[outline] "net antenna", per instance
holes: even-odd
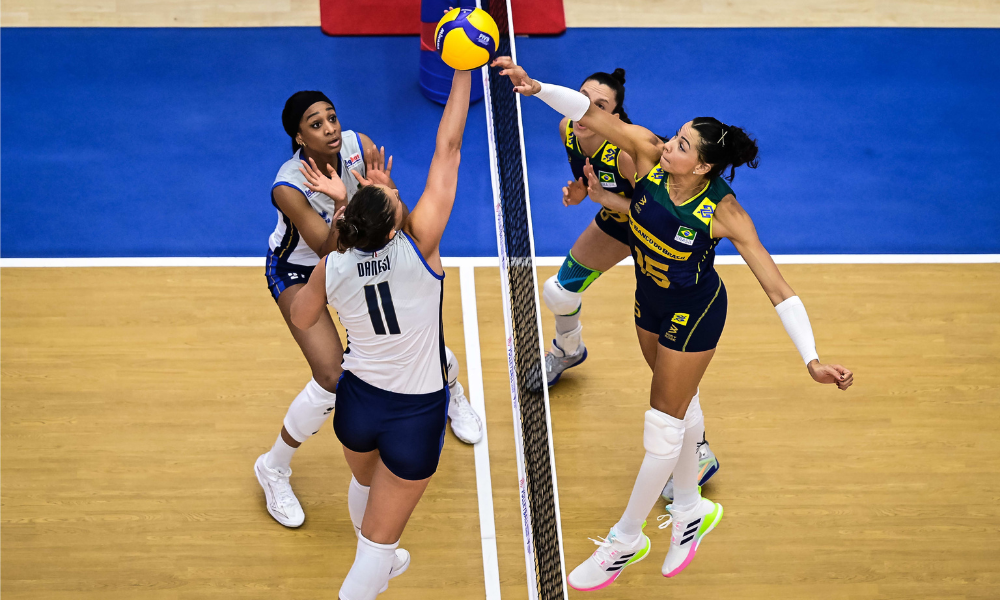
[[[500,69],[487,66],[482,69],[486,102],[486,116],[506,333],[507,352],[519,481],[519,494],[529,596],[531,600],[564,600],[568,597],[564,582],[565,567],[548,394],[543,360],[544,352],[527,179],[520,101],[509,79],[499,75]],[[496,22],[500,33],[497,56],[509,55],[516,61],[510,0],[477,0],[477,5],[488,12]]]

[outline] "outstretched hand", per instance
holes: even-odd
[[[541,89],[541,85],[529,77],[523,68],[515,64],[510,56],[502,56],[495,59],[491,64],[492,67],[501,67],[500,75],[509,77],[514,86],[514,91],[525,96],[531,96],[537,94]]]
[[[302,161],[302,165],[299,169],[306,179],[305,186],[312,191],[323,193],[332,199],[336,203],[346,202],[347,192],[346,187],[336,172],[335,168],[328,164],[326,166],[330,176],[325,176],[318,167],[313,159],[309,157],[308,162]]]
[[[808,368],[810,374],[815,381],[824,384],[836,384],[839,389],[845,390],[853,384],[853,373],[849,370],[842,366],[837,364],[822,364],[817,359],[809,363]]]
[[[394,158],[390,155],[387,164],[385,156],[385,151],[384,146],[377,150],[372,148],[365,151],[365,163],[367,176],[365,185],[376,184],[385,185],[391,187],[396,187],[391,179],[392,159]],[[356,177],[357,172],[352,171]]]
[[[570,206],[579,204],[583,199],[587,197],[587,188],[582,177],[575,181],[567,181],[567,185],[562,188],[563,196],[562,202],[564,206]]]

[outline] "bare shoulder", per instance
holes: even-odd
[[[357,132],[362,144],[362,149],[368,151],[366,150],[374,149],[375,145],[371,138],[365,134],[360,132]]]
[[[738,202],[733,194],[728,194],[718,202],[714,211],[712,221],[713,237],[740,238],[754,231],[753,223],[749,215]]]
[[[567,127],[569,123],[569,117],[564,117],[559,123],[559,130],[560,136],[563,142],[566,143],[566,133]]]

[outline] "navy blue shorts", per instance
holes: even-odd
[[[609,210],[602,207],[595,217],[594,220],[599,229],[611,237],[624,244],[629,246],[629,230],[628,215]]]
[[[704,282],[691,291],[665,291],[654,298],[649,298],[637,287],[635,297],[635,323],[639,328],[658,334],[658,341],[663,347],[682,352],[700,352],[716,348],[724,328],[728,305],[726,289],[718,275],[713,272],[714,278]]]
[[[269,250],[267,254],[265,273],[269,289],[273,298],[277,302],[279,296],[290,285],[303,284],[307,282],[314,266],[295,265],[279,259]]]
[[[416,481],[428,478],[436,472],[443,446],[449,400],[448,388],[444,387],[441,391],[424,394],[403,394],[386,391],[366,383],[349,371],[345,371],[339,382],[333,421],[334,430],[341,443],[351,451],[362,453],[378,450],[382,461],[393,474],[403,479]]]

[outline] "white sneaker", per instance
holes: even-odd
[[[464,394],[464,390],[460,383],[456,381],[449,385],[451,396],[447,413],[454,433],[460,440],[468,444],[478,443],[483,438],[483,428],[481,420]]]
[[[397,548],[395,551],[395,555],[392,567],[389,574],[389,580],[402,574],[408,569],[411,560],[409,552],[405,549]],[[384,593],[388,588],[388,582],[380,589],[379,594]]]
[[[568,584],[574,589],[580,591],[595,591],[608,586],[615,581],[624,568],[641,560],[647,556],[651,546],[649,538],[641,532],[634,543],[623,543],[617,536],[616,529],[612,527],[607,538],[591,539],[598,547],[591,557],[574,569],[567,578]]]
[[[264,491],[267,509],[273,518],[286,527],[295,528],[301,526],[304,521],[304,513],[300,504],[293,492],[289,482],[291,470],[283,471],[267,467],[265,460],[267,453],[258,457],[254,468],[257,479]]]
[[[578,365],[585,361],[588,355],[585,345],[581,342],[576,353],[572,354],[567,354],[553,339],[551,349],[545,355],[545,367],[548,387],[552,387],[558,382],[562,374],[565,370]]]
[[[674,577],[686,568],[692,561],[704,536],[714,529],[723,516],[723,506],[705,498],[701,498],[693,508],[683,512],[678,511],[671,505],[667,507],[671,520],[659,526],[663,528],[672,521],[672,530],[671,545],[662,567],[662,574],[666,577]]]

